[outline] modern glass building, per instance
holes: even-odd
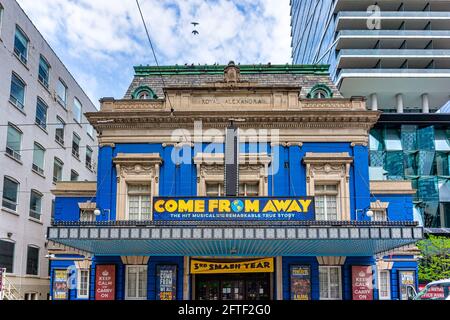
[[[415,218],[429,228],[450,227],[449,214],[449,202],[450,198],[448,164],[450,129],[449,114],[434,113],[449,101],[450,73],[450,1],[416,0],[407,1],[395,0],[291,0],[292,52],[294,63],[329,63],[332,78],[344,97],[366,96],[368,109],[384,111],[380,121],[371,133],[370,146],[370,179],[400,180],[405,179],[411,180],[417,192],[415,196]]]
[[[293,62],[297,64],[331,64],[330,72],[333,80],[345,97],[356,96],[364,96],[368,98],[368,106],[373,110],[379,109],[385,112],[410,113],[427,113],[436,111],[449,100],[450,74],[450,1],[422,0],[403,1],[399,0],[291,0],[292,50]]]
[[[382,114],[379,121],[370,134],[370,174],[371,180],[400,180],[407,179],[412,181],[413,187],[417,191],[414,197],[416,219],[433,232],[442,232],[434,228],[450,228],[450,114]]]

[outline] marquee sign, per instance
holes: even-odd
[[[248,220],[252,221],[261,220],[288,221],[294,221],[315,220],[313,197],[258,197],[254,198],[244,197],[155,197],[153,201],[153,220],[158,221],[175,221],[179,220],[186,221],[211,220]]]
[[[236,273],[265,273],[274,272],[274,265],[273,258],[265,258],[267,259],[262,259],[246,261],[232,262],[219,262],[203,261],[191,259],[190,268],[191,274],[213,274]]]

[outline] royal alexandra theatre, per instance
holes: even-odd
[[[343,99],[329,79],[327,66],[283,65],[230,65],[224,66],[199,66],[135,67],[135,76],[123,99],[103,98],[100,112],[85,114],[97,131],[99,140],[98,177],[96,182],[59,182],[55,188],[55,219],[48,231],[51,272],[51,297],[55,300],[120,300],[129,299],[152,300],[347,300],[405,299],[407,285],[417,286],[417,263],[413,244],[422,237],[422,230],[413,220],[412,197],[414,191],[408,181],[369,181],[368,131],[378,120],[379,112],[366,110],[365,101],[359,98]]]

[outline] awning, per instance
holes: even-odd
[[[160,226],[156,225],[140,226],[54,226],[48,228],[48,240],[97,255],[111,255],[122,256],[129,255],[142,256],[147,255],[170,256],[326,256],[369,256],[419,241],[423,236],[423,228],[412,224],[377,225],[366,223],[362,226],[353,224],[334,226],[269,225],[265,226],[259,225],[178,225]]]

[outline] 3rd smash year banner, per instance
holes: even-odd
[[[291,221],[315,220],[313,197],[259,197],[255,198],[241,197],[169,197],[155,197],[153,201],[153,219],[156,221],[166,221],[231,220],[247,220],[251,221],[260,220]]]

